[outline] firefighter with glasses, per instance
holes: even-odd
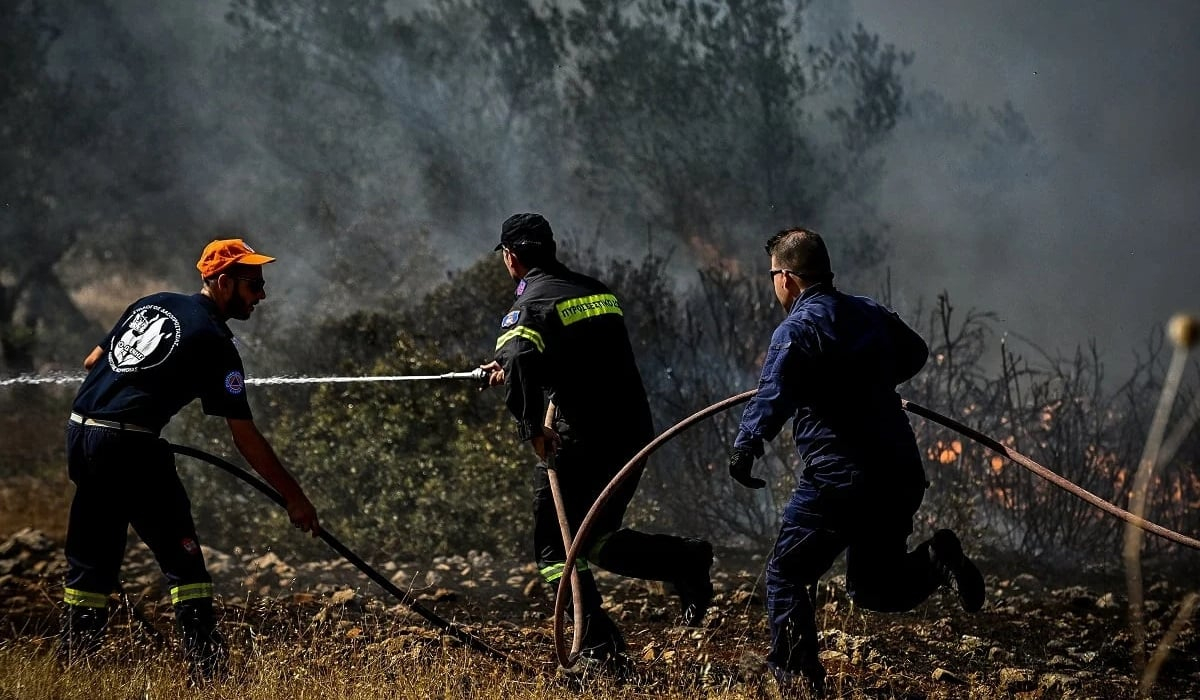
[[[984,603],[984,581],[952,531],[943,528],[909,552],[906,543],[927,485],[921,455],[895,387],[918,373],[928,358],[927,344],[893,312],[867,297],[847,295],[835,288],[826,246],[818,234],[800,227],[775,234],[767,243],[774,293],[788,315],[773,333],[762,368],[757,392],[745,409],[728,463],[731,477],[748,488],[763,488],[765,482],[751,474],[754,461],[790,419],[801,467],[766,568],[766,587],[771,644],[767,662],[786,697],[823,689],[825,674],[818,655],[813,595],[817,581],[845,550],[848,593],[855,603],[868,610],[895,612],[911,610],[944,585],[956,591],[965,610],[977,611]]]
[[[199,683],[225,674],[227,650],[214,618],[212,580],[206,568],[185,490],[176,472],[172,449],[158,434],[177,412],[198,397],[206,414],[225,417],[236,447],[258,474],[285,498],[291,523],[316,537],[320,527],[315,509],[256,426],[247,400],[244,368],[226,320],[247,320],[266,295],[262,267],[275,259],[255,252],[239,238],[210,242],[197,264],[203,282],[199,294],[157,293],[135,301],[84,362],[88,374],[77,393],[66,428],[68,471],[76,489],[70,510],[66,546],[68,569],[64,593],[66,612],[60,647],[68,660],[85,657],[100,645],[105,627],[109,594],[116,589],[130,525],[153,553],[167,581],[192,680]]]

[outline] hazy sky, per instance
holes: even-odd
[[[1001,329],[1026,337],[1045,348],[1063,353],[1094,337],[1116,375],[1127,366],[1152,329],[1180,309],[1200,313],[1200,245],[1194,241],[1200,216],[1200,38],[1200,1],[1032,0],[817,0],[810,29],[819,41],[822,21],[833,27],[858,19],[885,41],[916,54],[908,74],[913,90],[934,90],[952,102],[984,109],[1009,102],[1026,118],[1045,159],[1045,169],[1026,178],[1005,175],[1005,189],[982,198],[936,161],[947,155],[938,133],[914,132],[912,124],[901,124],[885,151],[888,171],[876,203],[882,219],[893,223],[892,287],[900,304],[931,300],[945,288],[958,308],[994,311],[1002,318]],[[226,80],[211,72],[207,59],[236,34],[224,21],[225,2],[154,5],[148,12],[120,6],[136,39],[154,46],[166,69],[172,103],[199,123],[236,133],[255,110],[230,114],[212,106]],[[248,177],[214,177],[212,143],[180,151],[181,171],[195,173],[197,192],[217,218],[238,214],[256,183]],[[65,66],[90,60],[86,22],[61,42]],[[256,164],[261,159],[248,140],[242,158]],[[571,222],[569,212],[551,218]],[[228,174],[223,161],[217,174]]]
[[[868,29],[916,55],[910,72],[914,81],[955,101],[998,106],[1009,100],[1025,117],[1049,160],[1046,173],[993,200],[984,210],[955,196],[957,183],[927,176],[929,149],[920,144],[893,143],[881,204],[884,216],[908,232],[896,239],[892,284],[929,297],[945,287],[960,306],[998,311],[1006,329],[1029,337],[1042,346],[1063,351],[1094,336],[1115,372],[1127,364],[1152,328],[1178,310],[1200,312],[1200,134],[1200,2],[986,0],[853,0],[853,9]],[[960,232],[982,220],[994,229],[988,234]]]

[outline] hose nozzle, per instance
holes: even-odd
[[[481,382],[487,382],[489,373],[482,368],[477,368],[473,370],[462,372],[452,372],[439,375],[437,379],[450,380],[473,380]]]

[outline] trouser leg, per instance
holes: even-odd
[[[801,673],[818,685],[824,679],[824,671],[818,658],[817,635],[813,597],[816,583],[846,546],[845,537],[838,533],[817,527],[798,515],[804,506],[794,498],[784,513],[779,536],[766,567],[767,606],[771,639],[768,664],[775,668],[792,673]]]
[[[537,468],[534,479],[534,550],[540,574],[547,583],[556,588],[564,572],[566,552],[545,468]],[[593,656],[609,656],[625,651],[625,643],[619,629],[603,609],[603,602],[592,573],[589,560],[582,556],[576,559],[575,568],[579,576],[584,620],[583,651]],[[578,493],[563,487],[563,496],[567,503],[567,514],[573,532],[586,513],[586,509],[580,512]],[[573,597],[568,602],[568,609],[573,612]]]
[[[911,551],[906,551],[906,540],[880,535],[880,539],[852,544],[847,551],[847,587],[849,596],[859,605],[870,610],[882,612],[903,612],[911,610],[927,599],[941,583],[931,562],[928,539]]]
[[[153,493],[155,497],[142,500],[132,514],[132,526],[153,553],[167,581],[179,631],[193,681],[210,680],[224,675],[228,656],[225,642],[218,630],[213,604],[214,587],[206,567],[191,513],[190,502],[175,470],[173,457],[164,442],[154,447],[166,451],[159,458],[157,468],[141,475],[148,493]]]
[[[878,498],[875,506],[868,506],[875,514],[869,530],[856,531],[852,536],[847,553],[847,591],[856,604],[870,610],[884,612],[901,612],[911,610],[928,598],[941,582],[930,555],[930,540],[923,542],[911,551],[907,550],[907,539],[912,531],[912,518],[919,506],[924,492],[923,486],[915,486],[906,490],[897,489],[884,498]]]
[[[65,551],[68,567],[64,588],[65,613],[60,638],[60,649],[68,661],[93,653],[101,644],[108,615],[107,606],[109,594],[116,588],[120,566],[124,554],[128,527],[121,478],[104,463],[105,443],[113,438],[100,429],[90,429],[71,423],[67,431],[68,472],[76,487],[69,513]]]
[[[711,546],[704,541],[663,534],[652,534],[621,527],[629,504],[635,495],[641,475],[640,468],[627,477],[617,489],[611,492],[602,508],[597,513],[581,550],[590,562],[616,574],[639,579],[673,582],[682,576],[705,575],[711,562]],[[640,446],[618,446],[566,441],[556,459],[560,483],[572,533],[576,533],[585,516],[621,466],[636,453]]]

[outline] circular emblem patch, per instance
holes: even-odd
[[[235,370],[229,373],[225,379],[225,386],[229,394],[236,395],[243,393],[245,386],[244,378],[241,372]]]
[[[179,344],[181,329],[178,319],[164,308],[156,305],[147,305],[138,308],[129,315],[120,331],[114,335],[108,355],[108,362],[113,371],[121,373],[133,372],[154,367],[164,362]]]

